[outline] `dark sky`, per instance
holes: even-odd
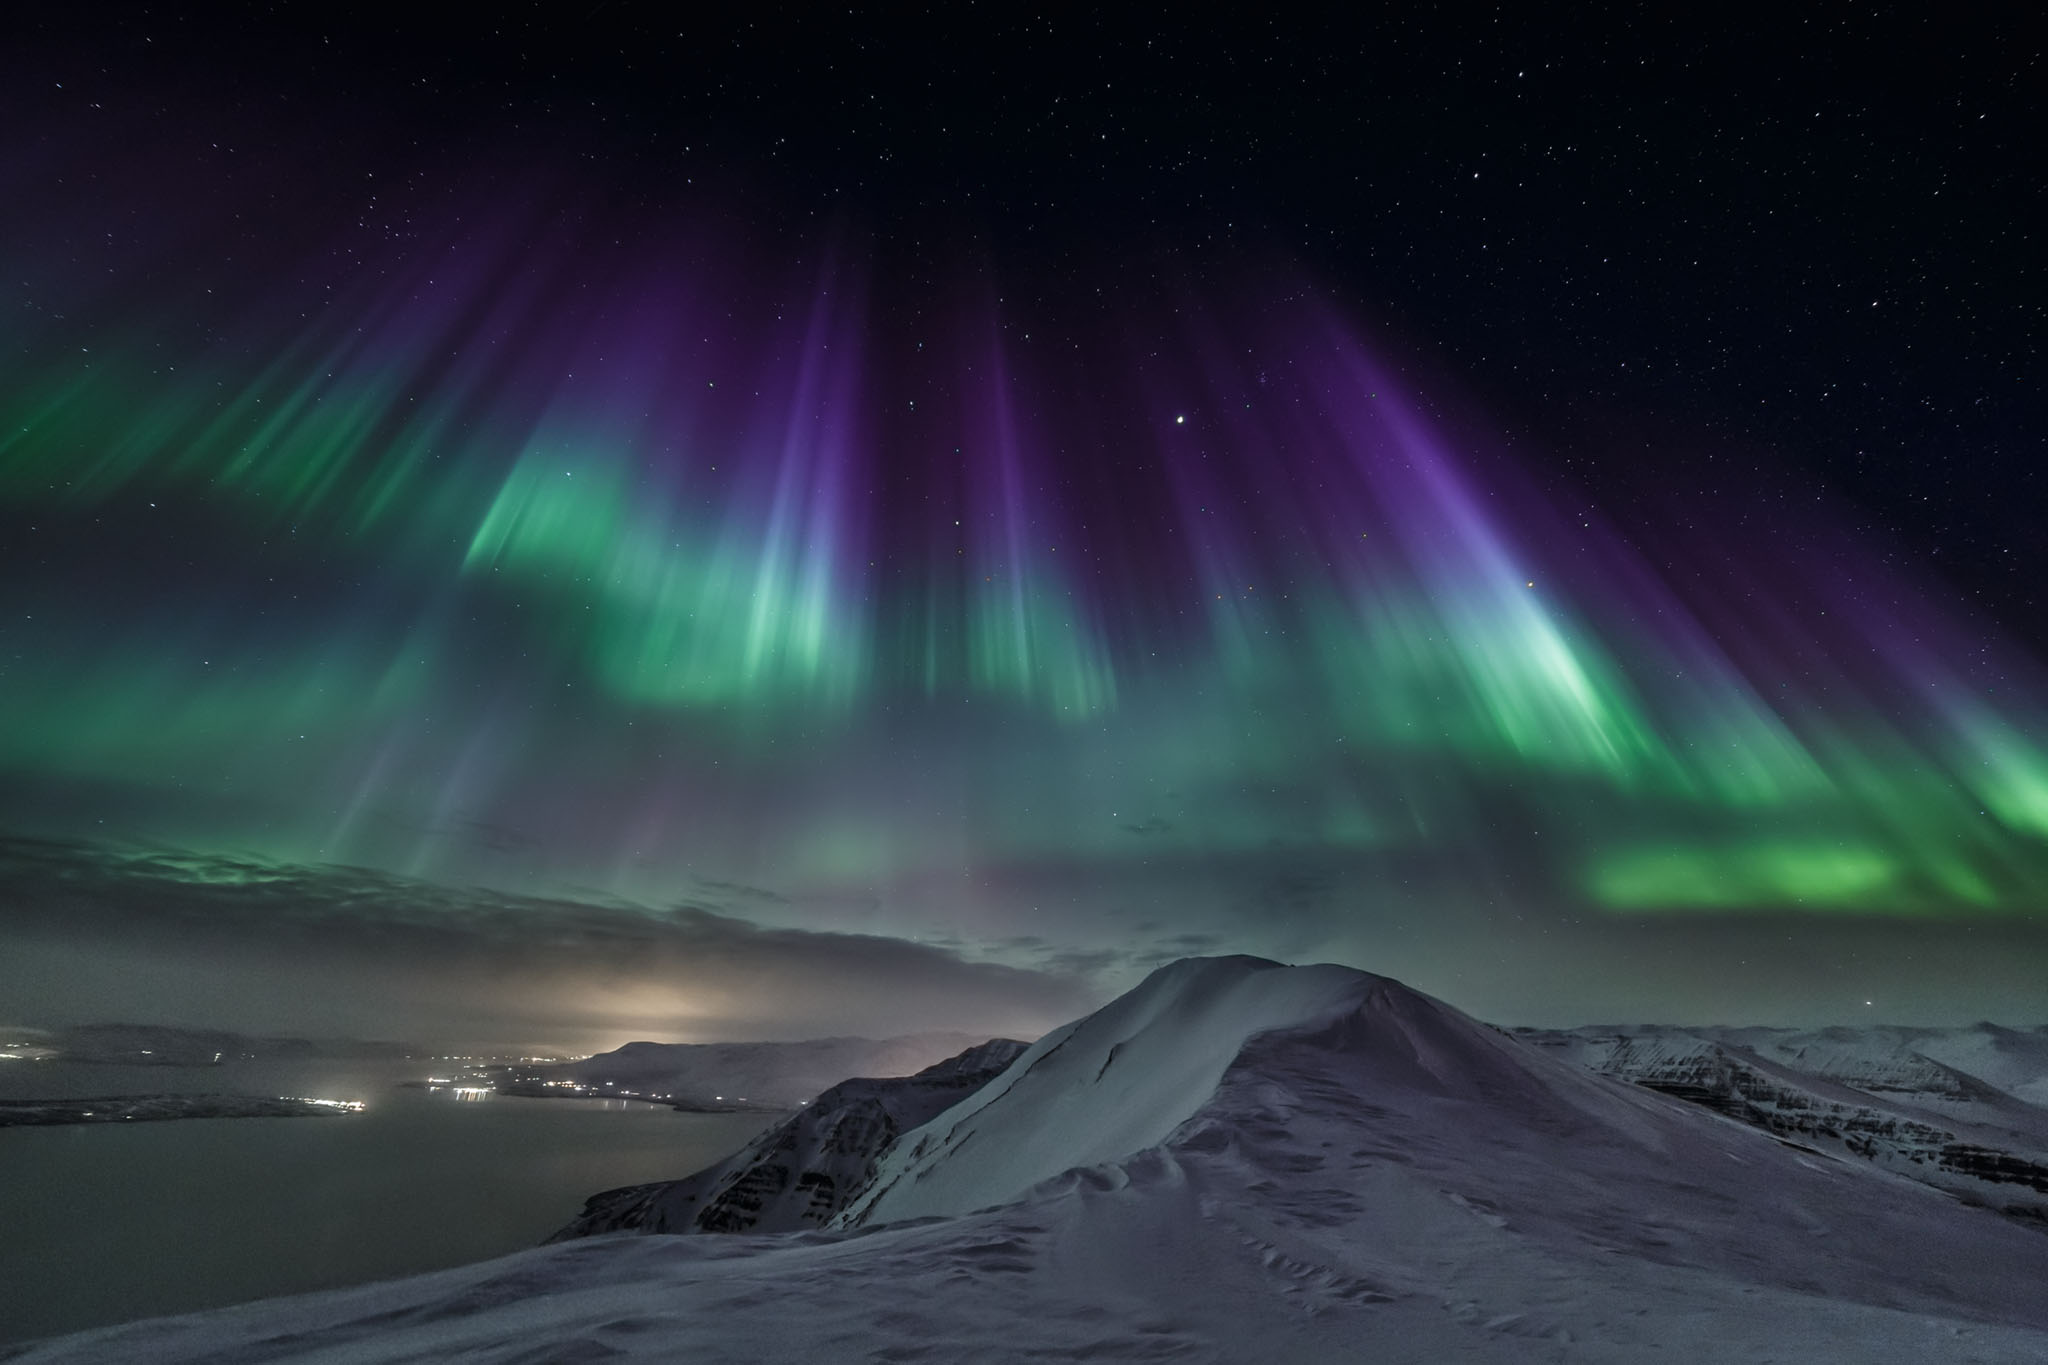
[[[1918,7],[1676,19],[1656,9],[1307,19],[1201,15],[700,15],[608,3],[463,20],[372,8],[158,7],[14,17],[0,56],[0,238],[12,301],[0,328],[0,985],[0,1023],[108,1018],[518,1043],[1052,1025],[1156,962],[1194,950],[1330,958],[1393,974],[1499,1021],[2040,1018],[2048,945],[2048,689],[2044,689],[2039,47],[2029,30]]]

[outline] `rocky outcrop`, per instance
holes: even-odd
[[[614,1189],[590,1197],[582,1214],[551,1241],[622,1231],[677,1234],[793,1231],[824,1226],[868,1187],[881,1156],[902,1133],[919,1126],[998,1076],[1026,1049],[1026,1043],[1000,1039],[984,1043],[908,1077],[852,1079],[839,1083],[724,1163],[679,1180]]]

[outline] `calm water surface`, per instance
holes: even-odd
[[[683,1115],[664,1108],[620,1102],[504,1098],[458,1101],[441,1092],[398,1089],[395,1082],[425,1074],[421,1063],[247,1063],[206,1069],[97,1067],[12,1063],[0,1071],[0,1099],[211,1091],[365,1100],[364,1113],[317,1118],[196,1120],[0,1130],[0,1342],[446,1267],[532,1246],[568,1221],[589,1194],[612,1186],[680,1176],[717,1161],[774,1121],[773,1115]]]

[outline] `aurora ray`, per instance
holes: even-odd
[[[150,841],[518,890],[566,886],[662,905],[705,883],[767,887],[758,918],[999,945],[1018,934],[1112,943],[1171,904],[1188,933],[1243,932],[1246,904],[1300,878],[1315,910],[1260,926],[1262,952],[1336,952],[1444,904],[1628,916],[2027,917],[2048,897],[2048,760],[2039,669],[2019,644],[1902,582],[1822,504],[1803,514],[1826,568],[1795,544],[1722,555],[1712,511],[1601,504],[1507,444],[1481,405],[1419,371],[1305,268],[1233,282],[1119,287],[1114,302],[1018,303],[986,269],[912,287],[842,225],[790,260],[664,210],[610,216],[561,187],[520,197],[487,187],[451,195],[447,222],[339,257],[319,230],[287,231],[273,247],[293,287],[196,293],[170,242],[122,281],[71,284],[71,311],[11,318],[0,398],[0,501],[14,660],[0,679],[1,817],[27,833]],[[168,350],[188,309],[206,322]]]

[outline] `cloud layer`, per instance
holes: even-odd
[[[256,1029],[314,1030],[418,1041],[599,1047],[639,1037],[689,1039],[790,1037],[951,1029],[1033,1035],[1089,1007],[1098,995],[1076,963],[1034,970],[974,960],[961,949],[878,935],[759,926],[716,899],[655,909],[615,900],[528,896],[442,886],[364,868],[276,864],[251,858],[156,849],[124,850],[73,842],[0,838],[0,884],[14,947],[0,967],[0,993],[28,1023],[118,1018]],[[725,887],[735,901],[759,900],[758,892]]]

